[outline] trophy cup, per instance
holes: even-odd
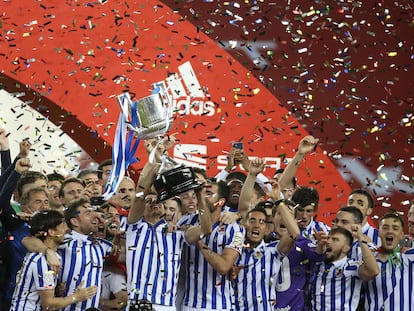
[[[172,118],[171,107],[166,99],[168,97],[164,88],[156,88],[157,92],[132,102],[127,92],[116,97],[123,113],[126,117],[128,121],[128,127],[133,131],[136,138],[141,139],[148,139],[163,135],[168,131],[172,124]]]
[[[158,194],[158,200],[163,201],[173,197],[181,194],[190,190],[200,189],[202,185],[194,173],[191,167],[180,165],[172,159],[168,157],[163,157],[160,169],[156,178],[154,182],[154,186]]]

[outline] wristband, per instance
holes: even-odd
[[[72,303],[77,303],[77,300],[74,294],[72,296]]]

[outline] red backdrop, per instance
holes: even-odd
[[[35,99],[32,106],[58,124],[98,161],[109,156],[119,110],[114,96],[127,91],[137,98],[150,95],[152,83],[165,79],[170,74],[178,71],[178,66],[189,60],[206,97],[195,99],[185,95],[179,99],[172,132],[177,132],[181,143],[173,154],[206,167],[211,176],[225,163],[225,151],[230,150],[231,142],[242,140],[249,155],[267,157],[270,168],[265,172],[271,175],[285,157],[291,157],[302,135],[309,133],[322,138],[318,150],[306,159],[298,174],[300,184],[313,185],[321,194],[321,210],[328,223],[332,217],[329,212],[338,210],[351,188],[341,176],[331,158],[340,155],[360,159],[375,173],[380,165],[399,165],[412,183],[411,149],[412,98],[392,93],[411,85],[408,75],[410,50],[397,26],[410,27],[410,17],[394,26],[390,44],[386,46],[375,37],[379,35],[368,23],[382,25],[380,20],[364,2],[363,7],[348,8],[344,5],[311,9],[311,3],[289,1],[290,5],[262,4],[226,7],[225,2],[211,3],[198,2],[175,4],[171,1],[160,2],[154,1],[108,1],[103,4],[81,1],[57,4],[53,1],[9,1],[2,4],[0,51],[3,84],[6,89],[24,91],[28,99]],[[412,193],[398,193],[398,189],[393,189],[384,200],[394,203],[397,208],[405,208],[404,202]],[[406,56],[400,65],[391,55],[395,51]],[[395,8],[402,17],[409,9]],[[271,48],[255,43],[267,41]],[[248,57],[257,50],[257,58]],[[377,11],[385,11],[384,7],[376,6]],[[351,187],[366,185],[356,182]],[[137,157],[144,156],[141,149]],[[388,22],[385,14],[382,23]]]

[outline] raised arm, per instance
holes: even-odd
[[[362,232],[360,225],[352,225],[352,233],[355,239],[357,238],[361,250],[363,262],[360,266],[358,270],[359,275],[362,280],[367,281],[374,279],[379,272],[379,268],[377,264],[376,259],[372,251],[368,245],[369,241],[365,240],[365,236]]]
[[[280,240],[278,247],[279,252],[286,255],[289,253],[295,243],[295,242],[300,235],[300,230],[297,223],[296,219],[294,217],[293,212],[289,207],[289,206],[281,202],[278,207],[278,212],[279,212],[283,222],[287,229],[289,234],[285,234]]]
[[[319,140],[309,135],[302,138],[299,144],[298,149],[296,153],[292,159],[288,164],[280,177],[279,181],[280,189],[288,188],[292,180],[295,176],[298,168],[302,161],[308,153],[312,152],[315,148]]]
[[[145,197],[150,191],[157,174],[159,166],[157,163],[153,164],[151,162],[147,162],[142,170],[137,184],[136,191],[136,195],[133,203],[128,215],[128,223],[133,223],[137,222],[141,218],[142,218],[144,213],[145,207]]]
[[[254,193],[254,185],[256,181],[257,175],[263,171],[265,167],[265,159],[257,158],[249,162],[250,164],[248,174],[246,179],[244,183],[240,194],[238,210],[242,217],[245,219],[250,209],[250,202],[252,197]]]

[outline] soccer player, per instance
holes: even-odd
[[[341,227],[346,229],[351,232],[353,225],[361,225],[362,227],[362,222],[363,216],[360,210],[353,206],[346,206],[339,209],[333,222],[333,227]],[[361,260],[362,258],[361,248],[360,247],[357,239],[354,239],[351,250],[348,254],[348,257],[355,260]],[[368,245],[371,250],[376,250],[376,246],[371,242],[369,242]],[[370,241],[369,236],[365,236],[364,240]]]
[[[185,239],[189,243],[196,243],[202,233],[200,226],[195,226],[184,231],[172,229],[164,218],[165,212],[164,203],[157,201],[157,194],[151,190],[158,168],[157,164],[147,163],[141,173],[137,187],[137,195],[128,216],[128,222],[126,230],[126,237],[127,251],[126,255],[128,296],[128,309],[135,303],[140,303],[145,300],[151,302],[157,311],[176,311],[175,302],[176,304],[178,273],[181,263],[181,253]]]
[[[292,199],[298,206],[296,208],[296,217],[303,236],[311,240],[315,243],[317,242],[314,236],[314,231],[318,232],[323,231],[327,234],[331,228],[322,222],[316,221],[317,214],[319,201],[319,195],[316,189],[310,187],[302,186],[297,188],[293,194]]]
[[[404,223],[401,217],[395,213],[383,215],[379,223],[379,235],[381,239],[382,246],[375,255],[377,266],[381,272],[372,281],[366,282],[365,287],[366,291],[365,306],[366,311],[398,310],[407,311],[412,310],[414,303],[414,249],[412,248],[403,253],[400,252],[401,248],[399,244],[403,236]]]
[[[225,204],[229,193],[228,187],[223,181],[217,183],[211,182],[204,186],[205,192],[199,194],[198,198],[199,208],[199,214],[184,216],[189,218],[202,219],[202,216],[207,216],[210,221],[210,233],[200,237],[203,238],[197,242],[197,246],[188,247],[187,260],[183,265],[186,269],[186,291],[182,310],[188,311],[205,310],[233,310],[233,306],[232,287],[227,275],[241,252],[244,239],[245,231],[243,227],[236,223],[227,225],[223,224],[219,221],[222,209]],[[185,223],[193,223],[192,219]]]
[[[235,292],[235,306],[236,310],[272,310],[273,306],[276,301],[275,292],[276,279],[281,265],[281,257],[285,254],[289,253],[300,233],[299,229],[292,213],[287,205],[279,204],[279,213],[287,225],[289,233],[283,237],[279,242],[274,242],[266,245],[264,241],[264,236],[266,228],[266,211],[261,207],[256,207],[249,211],[245,225],[246,233],[245,246],[234,268],[235,278],[234,282]]]
[[[59,245],[64,244],[64,235],[67,233],[68,229],[62,214],[55,210],[50,210],[36,213],[30,221],[30,234],[37,237],[44,242],[46,249],[43,253],[28,253],[25,258],[23,264],[16,277],[16,286],[13,294],[11,311],[51,310],[60,309],[85,300],[95,295],[97,290],[97,286],[86,287],[84,288],[80,287],[71,295],[63,297],[55,297],[55,291],[57,283],[57,276],[48,265],[45,254],[48,248],[56,252]]]
[[[374,202],[373,198],[366,190],[362,189],[355,189],[349,194],[347,202],[347,206],[353,206],[357,207],[361,211],[363,215],[362,230],[363,234],[367,235],[371,240],[373,244],[377,247],[381,246],[381,241],[378,234],[378,230],[372,226],[368,222],[368,216],[371,215],[374,207]]]
[[[27,221],[31,216],[32,213],[40,209],[49,209],[47,193],[45,189],[47,184],[45,176],[39,172],[29,171],[30,163],[29,158],[22,158],[17,161],[10,174],[0,194],[0,220],[3,225],[3,229],[10,238],[5,242],[8,255],[5,259],[7,270],[7,289],[3,302],[3,304],[7,310],[10,306],[11,299],[15,286],[15,277],[22,264],[27,251],[22,242],[23,238],[29,235],[29,226]],[[18,189],[21,211],[18,216],[10,202],[13,192],[16,187]],[[31,188],[36,188],[32,192]]]
[[[360,299],[362,280],[367,281],[373,279],[379,272],[378,266],[375,263],[375,259],[361,231],[361,226],[355,225],[352,228],[352,233],[343,228],[336,228],[331,230],[328,237],[326,253],[326,261],[315,264],[314,278],[312,281],[311,304],[312,310],[324,311],[327,310],[332,311],[336,310],[347,311],[356,310]],[[346,257],[351,248],[354,236],[358,239],[362,252],[363,262],[355,261]]]
[[[311,267],[314,263],[319,262],[325,259],[325,253],[327,234],[323,231],[313,233],[317,239],[317,245],[301,235],[294,241],[294,246],[286,256],[282,258],[281,267],[280,271],[276,279],[276,299],[275,310],[304,310],[306,303],[306,296],[308,289],[309,275]],[[294,214],[294,202],[287,200],[280,200],[274,204],[276,207],[274,220],[276,237],[280,239],[290,236],[286,222],[280,216],[279,206],[283,203],[291,208],[290,211]]]
[[[121,261],[125,259],[124,252],[119,246],[113,247],[111,243],[105,240],[99,240],[95,238],[98,232],[99,223],[97,212],[92,208],[88,199],[82,198],[72,201],[67,205],[64,214],[65,220],[71,232],[65,236],[65,243],[59,247],[58,251],[62,259],[62,268],[59,273],[59,282],[64,283],[63,294],[67,296],[72,295],[82,283],[85,286],[97,286],[97,292],[94,296],[82,302],[76,302],[76,305],[64,308],[65,311],[73,310],[80,311],[91,307],[98,308],[101,290],[101,283],[104,259],[110,257]],[[45,248],[44,244],[35,237],[29,237],[25,239],[24,244],[29,251],[38,251]]]

